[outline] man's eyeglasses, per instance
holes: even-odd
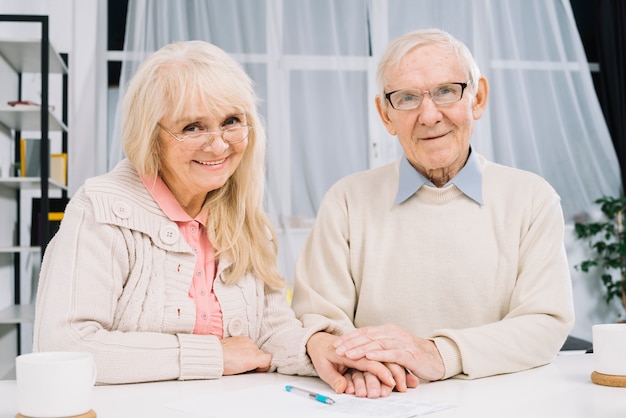
[[[159,127],[169,134],[173,138],[180,142],[184,142],[190,147],[196,149],[200,149],[211,146],[217,136],[220,136],[226,144],[235,144],[244,141],[248,136],[249,130],[253,127],[237,122],[222,130],[209,132],[207,130],[200,128],[191,133],[181,132],[178,136],[159,123]]]
[[[463,93],[469,82],[460,83],[447,83],[438,85],[428,90],[423,91],[417,90],[399,90],[384,94],[386,98],[394,109],[399,110],[410,110],[419,107],[423,100],[424,94],[429,94],[431,99],[435,104],[440,105],[448,104],[460,101],[463,96]]]

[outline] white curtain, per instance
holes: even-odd
[[[181,40],[202,39],[217,44],[239,60],[256,83],[269,138],[267,169],[267,207],[278,227],[286,231],[310,224],[326,189],[343,175],[387,163],[401,155],[396,139],[389,137],[378,119],[374,106],[376,64],[389,40],[413,29],[435,27],[449,31],[468,45],[491,84],[488,111],[478,123],[472,143],[475,149],[496,162],[533,171],[547,179],[560,194],[567,221],[590,210],[596,197],[621,193],[618,161],[593,86],[592,80],[569,0],[134,0],[130,0],[120,93],[144,56],[168,43]],[[121,159],[118,118],[110,140],[109,168]]]

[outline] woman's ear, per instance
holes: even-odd
[[[396,135],[395,127],[392,121],[389,117],[388,110],[389,110],[389,106],[385,109],[383,106],[382,100],[385,100],[381,96],[377,95],[375,101],[376,108],[383,123],[388,131],[392,136]]]
[[[484,76],[481,76],[478,81],[477,91],[472,106],[472,112],[475,121],[481,118],[487,104],[489,86],[487,80]]]

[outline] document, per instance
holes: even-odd
[[[358,398],[352,395],[338,394],[326,391],[322,394],[330,397],[335,401],[333,405],[320,402],[286,391],[284,385],[265,385],[236,391],[209,393],[204,396],[175,402],[165,405],[167,407],[208,417],[232,418],[253,417],[291,418],[296,417],[352,418],[357,417],[375,417],[398,418],[420,417],[434,412],[453,407],[454,405],[436,401],[422,400],[407,397],[405,393],[393,393],[388,397],[376,399],[370,399]],[[299,384],[293,385],[313,391],[318,391],[315,387],[308,388]]]

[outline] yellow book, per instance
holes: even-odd
[[[48,220],[51,221],[56,221],[58,222],[62,220],[64,215],[64,212],[49,212],[48,215]]]
[[[62,185],[67,185],[67,153],[60,153],[58,154],[51,154],[50,171],[50,178],[58,183]]]

